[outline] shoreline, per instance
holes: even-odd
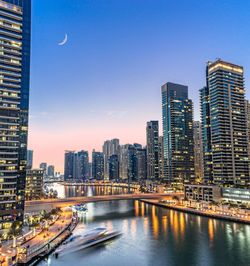
[[[154,200],[146,199],[140,199],[139,201],[149,204],[164,208],[191,214],[199,216],[221,220],[238,223],[250,225],[250,220],[243,219],[235,217],[224,216],[217,214],[207,213],[197,210],[189,208],[184,208],[176,206],[171,205],[167,205],[163,203],[152,201]]]

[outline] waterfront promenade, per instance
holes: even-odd
[[[40,259],[42,257],[48,254],[65,239],[68,237],[77,224],[77,220],[73,217],[71,209],[65,209],[49,224],[45,224],[45,226],[41,229],[36,230],[34,235],[33,235],[28,239],[26,240],[23,238],[16,242],[16,246],[13,247],[13,243],[9,243],[5,245],[0,249],[2,265],[12,265],[13,259],[20,264],[27,264],[34,260]]]
[[[195,208],[182,205],[178,205],[170,204],[163,203],[156,199],[141,199],[142,202],[150,204],[161,207],[183,212],[192,214],[197,215],[213,218],[215,219],[226,220],[239,223],[250,224],[250,215],[248,214],[237,214],[233,215],[225,211],[221,212],[209,209],[197,209]]]

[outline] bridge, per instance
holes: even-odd
[[[73,197],[62,199],[46,199],[40,200],[26,201],[25,206],[25,212],[28,213],[35,212],[43,210],[47,210],[48,211],[54,208],[59,207],[65,207],[81,203],[99,202],[103,201],[124,200],[128,200],[151,199],[160,199],[164,197],[183,196],[183,193],[151,193],[145,194],[142,193],[138,194],[129,194],[111,195],[80,197]]]

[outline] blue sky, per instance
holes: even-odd
[[[195,119],[199,119],[199,90],[205,83],[205,65],[207,61],[219,58],[245,66],[246,89],[250,84],[250,1],[215,1],[179,0],[181,1],[160,0],[34,0],[32,15],[32,62],[31,66],[30,129],[29,146],[34,150],[35,162],[45,161],[56,164],[59,169],[63,169],[63,157],[64,149],[101,149],[102,142],[107,138],[119,137],[123,143],[134,142],[145,144],[145,125],[148,120],[161,120],[161,101],[160,86],[168,81],[189,85],[189,96],[194,102]],[[63,46],[57,46],[64,37],[68,33],[68,42]],[[246,95],[249,99],[249,89]]]

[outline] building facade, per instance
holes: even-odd
[[[195,176],[195,180],[198,182],[203,182],[203,158],[202,143],[201,124],[199,121],[194,121],[193,125],[194,139],[194,162]]]
[[[159,177],[159,125],[158,121],[151,121],[147,122],[146,130],[147,148],[147,178],[150,179],[158,179]]]
[[[92,177],[97,180],[103,180],[104,178],[104,157],[102,152],[97,152],[94,150],[93,149],[92,156]]]
[[[25,193],[27,201],[28,200],[32,200],[41,199],[43,196],[43,182],[44,170],[42,169],[29,169],[27,170],[26,181],[26,188]]]
[[[163,136],[159,136],[159,178],[160,180],[164,180],[164,147]]]
[[[104,178],[105,180],[109,180],[109,157],[112,155],[117,155],[118,157],[119,151],[119,147],[120,147],[119,143],[119,139],[111,139],[113,140],[108,140],[104,142],[103,148],[104,162]]]
[[[108,161],[109,167],[108,165],[109,171],[109,180],[114,180],[118,181],[119,179],[119,156],[115,154],[114,154],[110,156]]]
[[[47,173],[48,177],[54,177],[55,175],[55,169],[54,165],[49,165],[47,169]]]
[[[30,69],[30,46],[31,24],[31,0],[4,0],[0,0],[0,7],[0,80],[0,163],[0,229],[5,229],[11,227],[11,222],[16,221],[22,222],[24,209],[27,156],[28,113],[29,109],[29,91]]]
[[[81,180],[81,181],[89,179],[90,175],[90,171],[89,160],[88,151],[86,151],[82,150],[78,152],[74,151],[66,151],[65,153],[64,168],[64,180],[67,181],[74,181]]]
[[[33,150],[27,150],[27,167],[25,168],[30,169],[33,167]]]
[[[188,87],[183,85],[168,82],[162,86],[161,90],[162,94],[162,112],[163,132],[164,174],[166,181],[173,184],[180,185],[184,182],[190,182],[194,181],[194,159],[193,136],[193,106],[192,102],[188,97]]]
[[[208,62],[206,72],[207,86],[201,90],[202,114],[203,147],[204,151],[204,176],[206,181],[222,185],[244,186],[249,183],[249,169],[248,146],[247,126],[245,102],[244,78],[243,74],[244,72],[243,67],[220,60],[213,62]],[[204,96],[205,94],[208,102],[204,103]]]

